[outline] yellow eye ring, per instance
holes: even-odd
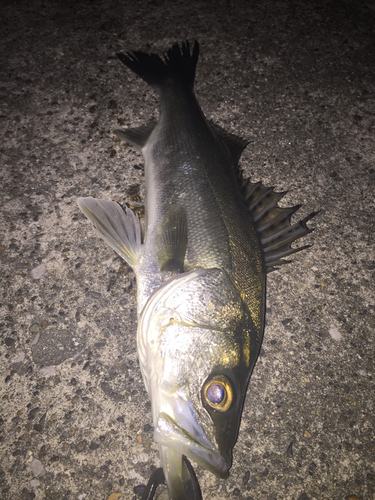
[[[215,410],[222,412],[227,411],[230,407],[232,403],[233,399],[233,391],[232,387],[230,383],[226,377],[222,375],[217,375],[207,380],[203,386],[202,391],[202,397],[204,402],[209,406]]]

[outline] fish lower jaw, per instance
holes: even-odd
[[[216,448],[207,438],[202,432],[202,436],[193,436],[179,425],[168,415],[164,413],[160,413],[154,433],[154,440],[161,446],[171,448],[195,462],[215,475],[223,479],[228,478],[228,471],[231,464],[226,461]]]

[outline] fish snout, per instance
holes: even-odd
[[[169,456],[168,463],[173,455],[173,461],[176,459],[172,452],[176,453],[179,457],[178,460],[184,455],[212,473],[221,478],[227,478],[229,469],[231,465],[231,461],[230,457],[224,458],[215,444],[210,441],[197,421],[195,421],[191,429],[188,430],[180,425],[167,414],[160,412],[154,434],[154,439],[160,445],[162,449],[172,450],[165,456]],[[163,467],[165,474],[171,466],[167,463],[165,468],[163,462]]]

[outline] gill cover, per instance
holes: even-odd
[[[231,463],[232,449],[237,437],[241,413],[247,385],[256,353],[251,352],[255,330],[249,310],[232,280],[224,270],[215,269],[194,269],[169,280],[152,294],[140,316],[138,331],[138,343],[142,374],[151,399],[156,441],[163,447],[174,449],[178,454],[185,455],[220,477],[226,477]],[[169,470],[165,463],[164,471]]]

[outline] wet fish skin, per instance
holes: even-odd
[[[172,441],[179,451],[222,477],[226,476],[231,462],[231,451],[237,436],[240,417],[250,370],[250,338],[257,339],[261,336],[262,322],[262,305],[264,292],[261,253],[256,233],[246,206],[240,194],[236,178],[233,158],[227,146],[207,122],[195,97],[192,82],[186,84],[187,77],[180,78],[153,83],[160,95],[160,117],[142,149],[146,164],[146,231],[144,255],[140,259],[137,273],[139,289],[138,301],[140,314],[138,337],[141,367],[145,382],[151,396],[156,439],[166,450],[162,451],[166,469],[170,465],[169,448]],[[157,289],[173,271],[164,272],[159,253],[170,256],[158,239],[158,230],[168,234],[168,217],[177,210],[183,211],[187,220],[188,233],[183,264],[185,273],[194,268],[214,270],[212,274],[219,274],[223,284],[219,287],[222,301],[214,303],[214,311],[223,322],[227,319],[223,307],[230,302],[229,294],[236,293],[236,311],[240,325],[234,324],[231,334],[213,330],[212,320],[197,321],[197,316],[206,315],[203,296],[186,315],[180,309],[191,302],[193,291],[201,285],[205,295],[211,297],[209,275],[205,273],[202,286],[197,277],[177,289],[181,304],[176,305],[176,296],[168,297],[161,328],[154,318],[145,328],[143,320],[154,301],[150,297],[150,290],[156,290],[158,308],[166,295],[166,284],[161,290]],[[204,382],[215,373],[226,373],[237,396],[225,416],[203,406],[200,398]],[[198,437],[200,445],[219,450],[220,455],[213,464],[199,456],[187,444],[193,434],[194,418],[199,421]],[[183,422],[182,426],[189,434],[186,439],[177,439],[175,428],[166,424],[161,414],[166,414],[175,421]],[[177,386],[172,395],[185,410],[185,414],[194,412],[190,420],[178,413],[168,395],[173,385]],[[165,361],[157,376],[147,367],[156,365],[164,344],[169,346],[162,356]],[[259,332],[256,328],[247,304],[242,301],[241,293],[247,294]],[[179,318],[166,328],[165,323],[176,312]],[[200,353],[205,346],[211,346],[211,360],[208,352],[203,358]],[[258,347],[254,340],[251,352],[257,353]],[[179,214],[172,223],[179,227]],[[182,248],[181,236],[175,247]],[[191,380],[192,366],[196,377]],[[137,54],[137,59],[142,61],[143,55]],[[170,475],[166,474],[167,481],[171,482]],[[162,340],[159,334],[164,327]],[[172,278],[174,287],[178,281]],[[184,275],[183,280],[193,275]],[[150,62],[146,56],[145,65]]]
[[[151,82],[160,95],[160,118],[143,145],[138,143],[145,158],[146,196],[145,205],[146,223],[145,251],[138,265],[140,280],[146,280],[149,284],[140,286],[146,293],[138,295],[138,309],[142,309],[149,296],[149,290],[157,287],[164,279],[155,260],[154,239],[160,223],[173,206],[184,207],[188,221],[188,238],[184,266],[184,270],[196,267],[223,267],[231,272],[254,307],[254,298],[259,305],[262,300],[261,284],[257,283],[262,267],[262,259],[257,236],[248,209],[239,191],[233,156],[222,139],[212,128],[204,116],[194,94],[193,83],[185,74],[185,68],[176,67],[183,73],[161,83]],[[148,66],[152,60],[148,54],[134,53],[145,67],[142,71],[152,73]],[[176,44],[168,54],[174,54],[173,62],[178,56],[179,48]],[[119,135],[126,140],[130,131],[120,131]],[[198,57],[196,44],[191,59],[195,62],[194,55]],[[239,146],[243,148],[247,143],[237,138]],[[122,56],[121,61],[129,63],[129,58]],[[259,324],[259,310],[255,317]]]
[[[115,202],[85,198],[77,200],[80,208],[94,224],[98,232],[135,270],[137,279],[138,323],[137,339],[142,375],[151,399],[155,440],[159,443],[161,460],[172,500],[186,500],[184,467],[182,457],[186,456],[220,477],[226,477],[231,464],[232,450],[236,440],[248,382],[261,346],[264,328],[266,276],[266,266],[281,262],[280,258],[297,250],[290,246],[295,239],[308,233],[307,218],[291,226],[290,218],[297,208],[281,209],[276,204],[281,195],[241,180],[237,166],[238,160],[246,142],[213,126],[206,120],[194,94],[193,86],[199,47],[196,41],[192,49],[186,41],[181,47],[175,44],[162,59],[157,55],[138,52],[119,54],[120,60],[153,87],[160,95],[160,116],[158,121],[132,129],[117,131],[117,135],[142,151],[145,161],[146,198],[145,203],[146,220],[143,238],[139,221],[128,208],[124,213]]]

